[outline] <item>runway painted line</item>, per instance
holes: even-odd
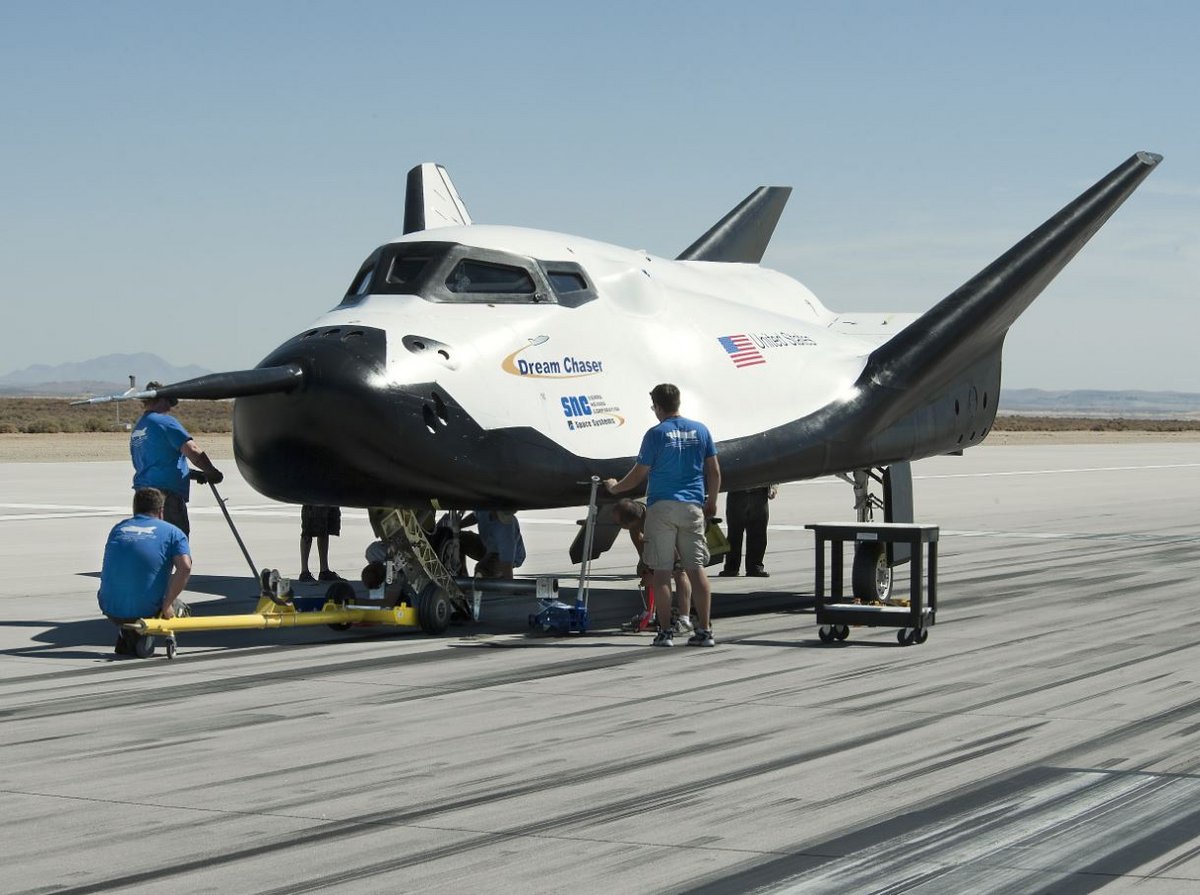
[[[925,480],[958,479],[1058,475],[1142,471],[1155,471],[1198,468],[1200,463],[1182,463],[1180,464],[1154,464],[1101,467],[1075,467],[1048,469],[1022,470],[914,475],[914,481]],[[780,487],[847,485],[844,481],[832,476],[815,479],[781,483]]]
[[[117,506],[96,506],[5,503],[0,505],[0,523],[7,522],[103,517],[126,518],[132,512],[129,504]],[[235,505],[227,501],[226,507],[232,515],[260,518],[273,517],[292,519],[299,519],[299,508],[276,504]],[[200,506],[189,504],[189,516],[220,515],[220,508],[216,506]],[[343,511],[343,518],[367,520],[365,511]],[[7,512],[11,510],[43,510],[37,513]]]
[[[990,538],[1013,540],[1079,540],[1163,543],[1189,543],[1200,540],[1200,536],[1123,532],[1055,532],[941,529],[940,537]],[[0,503],[0,523],[106,517],[120,519],[129,517],[129,506],[92,506]],[[298,508],[270,504],[226,505],[234,517],[298,519]],[[577,518],[522,518],[522,525],[578,527]],[[188,506],[191,517],[220,515],[220,508],[215,506]],[[804,532],[809,530],[803,525],[789,524],[769,524],[768,530],[774,532]],[[343,510],[344,521],[367,522],[366,510]],[[5,510],[41,509],[48,512],[35,513],[4,512]]]
[[[1188,543],[1200,540],[1200,535],[1177,535],[1157,533],[1113,532],[1055,532],[940,529],[940,537],[992,538],[1016,540],[1077,540],[1130,541],[1160,543]],[[768,526],[768,531],[791,532],[801,532],[809,530],[803,525],[784,524],[776,525],[772,524]],[[853,520],[846,520],[847,524],[852,524]]]

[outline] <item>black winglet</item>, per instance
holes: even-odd
[[[1159,154],[1137,152],[991,264],[872,353],[858,384],[902,391],[903,397],[887,409],[889,421],[911,410],[932,389],[999,347],[1010,326],[1162,160]]]
[[[675,259],[685,261],[703,261],[757,264],[761,261],[791,192],[791,187],[759,187]]]

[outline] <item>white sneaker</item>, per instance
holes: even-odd
[[[673,637],[671,629],[659,629],[652,643],[653,647],[673,647]]]

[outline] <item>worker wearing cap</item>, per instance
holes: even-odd
[[[143,413],[131,430],[130,451],[134,468],[133,489],[157,488],[165,494],[163,518],[187,534],[191,534],[187,510],[191,478],[220,484],[223,476],[182,425],[169,413],[178,403],[178,398],[156,397],[143,399]],[[147,384],[147,391],[164,388],[161,383],[151,382]],[[199,472],[191,470],[188,460],[198,468]]]

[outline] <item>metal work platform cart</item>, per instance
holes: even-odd
[[[815,533],[816,620],[820,639],[826,643],[847,639],[850,625],[897,628],[897,640],[902,645],[920,644],[927,640],[929,627],[935,624],[937,604],[937,546],[939,531],[938,526],[909,523],[818,523],[805,525]],[[894,600],[870,602],[847,601],[844,590],[844,553],[843,544],[888,544],[890,556],[893,552],[890,545],[907,545],[907,549],[895,550],[896,555],[910,553],[910,587],[907,604]],[[830,542],[830,588],[827,596],[825,589],[825,543]],[[927,594],[923,581],[927,576]]]

